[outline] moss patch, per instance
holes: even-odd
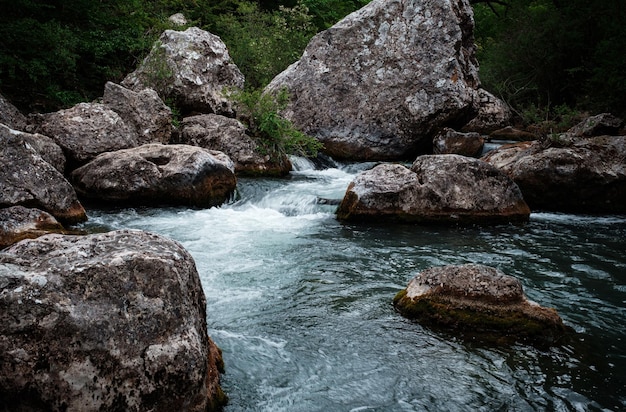
[[[532,307],[528,304],[528,311],[519,305],[502,306],[492,305],[468,306],[452,300],[439,299],[432,297],[412,299],[407,296],[407,292],[403,289],[393,298],[393,305],[403,316],[417,321],[425,326],[460,332],[461,334],[501,343],[511,343],[515,341],[528,341],[542,343],[549,343],[557,341],[568,331],[561,321],[556,321],[550,309]],[[546,317],[541,315],[547,313]]]

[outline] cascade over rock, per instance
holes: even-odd
[[[219,37],[196,27],[191,27],[184,31],[166,30],[137,70],[130,74],[122,81],[122,85],[135,91],[139,91],[148,87],[156,90],[163,99],[172,99],[178,107],[188,112],[195,111],[203,113],[232,114],[232,104],[223,93],[225,88],[243,88],[245,78],[232,60],[225,45]]]
[[[500,341],[504,339],[513,341],[528,339],[551,343],[565,334],[567,330],[556,310],[542,307],[528,300],[524,294],[521,282],[517,279],[489,266],[474,264],[467,264],[458,266],[431,267],[421,272],[410,281],[406,289],[397,294],[394,300],[394,305],[399,312],[405,316],[425,324],[476,334],[497,334],[496,339]]]
[[[382,164],[360,174],[350,184],[337,211],[337,217],[341,220],[374,222],[387,221],[425,223],[492,223],[525,221],[529,219],[530,211],[523,198],[519,189],[508,176],[494,167],[480,160],[457,155],[425,155],[417,158],[410,169],[398,164]]]
[[[278,75],[266,88],[266,92],[275,92],[286,87],[292,99],[283,114],[301,130],[324,143],[326,153],[338,159],[365,160],[394,160],[412,158],[417,154],[430,151],[433,134],[442,126],[460,127],[475,116],[479,100],[478,90],[479,82],[473,34],[473,13],[468,0],[445,0],[434,2],[423,0],[374,0],[360,10],[351,14],[332,27],[316,35],[310,42],[300,60]]]
[[[215,114],[204,114],[184,118],[182,122],[179,137],[176,143],[192,145],[223,152],[231,158],[234,163],[236,173],[247,175],[287,175],[291,169],[291,164],[287,156],[279,162],[272,159],[269,155],[261,153],[261,148],[246,132],[246,127],[238,120]]]
[[[137,141],[139,145],[150,143],[168,143],[172,132],[172,114],[171,110],[159,97],[156,91],[148,88],[137,92],[130,90],[111,82],[107,82],[105,86],[103,98],[103,103],[117,113],[124,121],[129,126],[134,128],[138,136]]]
[[[207,334],[205,297],[193,258],[180,244],[164,237],[140,231],[122,230],[86,236],[46,235],[34,240],[23,241],[0,252],[0,405],[11,411],[185,411],[211,411],[224,396],[219,387],[219,352]]]
[[[228,199],[236,187],[233,162],[222,153],[188,145],[172,145],[148,144],[139,147],[101,154],[92,161],[72,172],[71,178],[79,195],[83,198],[97,202],[132,205],[186,205],[202,207],[219,205]]]
[[[33,207],[46,211],[64,223],[74,223],[83,221],[87,219],[85,211],[79,201],[73,188],[60,171],[47,162],[31,145],[28,139],[23,137],[29,134],[13,131],[5,127],[0,127],[0,182],[0,207],[18,206]]]

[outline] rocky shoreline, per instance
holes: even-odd
[[[182,31],[167,30],[140,67],[120,84],[107,83],[101,102],[85,103],[54,113],[25,116],[0,96],[0,257],[0,407],[10,410],[217,410],[227,399],[219,386],[219,372],[224,370],[219,351],[208,335],[205,299],[193,258],[177,242],[146,232],[125,230],[101,234],[66,234],[72,226],[89,218],[82,203],[102,205],[182,205],[201,208],[219,206],[233,196],[239,175],[272,176],[288,174],[290,162],[271,159],[247,133],[224,89],[243,87],[244,80],[219,38],[195,27]],[[511,114],[505,104],[480,87],[473,43],[471,9],[466,0],[452,7],[406,9],[408,1],[374,2],[312,39],[301,60],[275,79],[266,89],[267,93],[286,87],[292,100],[283,115],[325,145],[325,154],[350,161],[386,161],[354,178],[337,210],[338,220],[363,223],[462,224],[522,223],[536,210],[594,213],[626,213],[626,138],[622,120],[606,114],[591,117],[569,131],[501,147],[478,159],[485,141],[502,134]],[[403,314],[429,323],[501,333],[507,336],[557,339],[567,330],[555,311],[527,303],[518,283],[482,266],[479,285],[489,285],[485,292],[470,293],[478,284],[454,282],[478,269],[474,267],[430,269],[395,298],[394,305]],[[174,100],[188,115],[175,127],[166,97]],[[454,279],[425,281],[425,274],[453,274]],[[503,300],[496,296],[510,286],[516,294]],[[433,44],[421,47],[415,38],[431,37]],[[167,75],[157,76],[154,68],[165,64]],[[394,162],[412,161],[410,168]],[[415,83],[416,71],[425,74]]]

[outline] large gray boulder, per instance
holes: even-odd
[[[129,126],[134,128],[137,134],[137,141],[138,145],[150,143],[168,143],[172,133],[172,111],[159,97],[156,91],[152,89],[146,89],[136,92],[111,82],[107,82],[105,86],[103,98],[103,103],[117,113],[124,121]]]
[[[187,205],[201,207],[215,206],[224,203],[236,189],[236,181],[232,161],[220,152],[212,152],[202,148],[185,145],[171,145],[149,144],[133,148],[102,154],[87,164],[73,171],[71,177],[78,194],[86,200],[103,203],[134,205]]]
[[[435,2],[423,0],[374,0],[362,9],[349,15],[334,26],[316,35],[309,44],[300,60],[273,79],[265,91],[274,93],[283,88],[288,90],[291,101],[283,114],[304,132],[319,139],[325,146],[325,152],[335,158],[357,160],[393,160],[413,158],[418,154],[430,152],[433,134],[442,126],[461,127],[475,115],[479,82],[473,34],[473,13],[468,0],[444,0]]]
[[[52,138],[64,151],[70,170],[91,160],[101,153],[138,146],[138,139],[137,134],[133,128],[129,127],[117,113],[105,105],[98,103],[80,103],[71,108],[39,116],[37,131]]]
[[[62,148],[54,142],[51,138],[37,133],[33,134],[12,129],[3,124],[0,124],[0,135],[6,136],[10,135],[19,136],[46,161],[61,173],[64,173],[66,161]]]
[[[194,111],[205,113],[232,114],[232,104],[224,93],[226,88],[243,88],[245,78],[232,60],[225,45],[219,37],[195,27],[182,31],[166,30],[137,70],[130,74],[123,80],[122,85],[135,91],[139,91],[148,87],[156,90],[164,100],[172,99],[179,108],[185,111]]]
[[[378,222],[383,221],[426,223],[492,223],[525,221],[529,219],[530,211],[523,198],[519,189],[508,176],[494,167],[480,160],[457,155],[425,155],[417,158],[410,169],[398,164],[382,164],[360,174],[351,182],[337,211],[338,219],[348,221]]]
[[[19,130],[25,130],[27,123],[27,119],[11,102],[7,100],[4,96],[0,95],[0,123],[4,124],[8,126],[12,129]]]
[[[236,173],[244,175],[287,175],[291,169],[291,163],[286,156],[278,161],[274,160],[269,154],[265,154],[257,142],[246,133],[246,127],[238,120],[215,114],[203,114],[184,118],[181,125],[179,137],[177,143],[192,145],[223,152],[231,158],[234,163]]]
[[[21,240],[35,238],[50,233],[59,233],[63,231],[63,227],[53,216],[48,213],[38,209],[28,208],[21,206],[12,206],[12,207],[0,209],[0,249],[11,245]]]
[[[528,340],[540,343],[554,343],[568,331],[555,309],[542,307],[526,298],[520,281],[493,267],[475,264],[428,268],[417,275],[410,281],[406,289],[398,293],[394,299],[394,306],[401,314],[428,326],[442,327],[449,330],[463,332],[473,338],[477,336],[504,343],[519,340]]]
[[[56,169],[41,156],[31,145],[22,133],[12,133],[8,128],[0,128],[0,182],[0,207],[22,206],[38,208],[51,214],[59,220],[65,223],[77,223],[87,219],[85,211],[79,201],[73,188],[60,171]]]
[[[47,235],[34,240],[26,240],[0,252],[0,403],[4,409],[14,411],[207,411],[220,396],[217,352],[207,334],[205,297],[193,259],[180,244],[160,236],[139,231],[124,230],[88,236]]]
[[[568,134],[555,137],[546,143],[541,141],[523,142],[504,146],[485,155],[482,159],[498,168],[510,176],[518,185],[531,209],[583,213],[626,213],[626,140],[626,136],[598,136],[586,138],[578,138]]]

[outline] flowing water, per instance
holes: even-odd
[[[222,349],[226,368],[221,384],[231,400],[224,411],[544,411],[626,410],[626,216],[589,216],[543,213],[532,214],[529,224],[482,227],[431,227],[340,224],[334,217],[334,207],[318,199],[339,199],[357,172],[371,165],[356,165],[317,170],[299,158],[296,171],[288,179],[240,179],[237,199],[221,208],[198,210],[183,208],[90,211],[90,229],[137,228],[156,232],[180,241],[194,256],[206,294],[209,334]],[[559,348],[537,348],[523,344],[501,347],[470,341],[428,329],[406,319],[392,310],[391,299],[420,271],[434,265],[480,263],[496,267],[520,279],[530,299],[556,309],[576,334]]]

